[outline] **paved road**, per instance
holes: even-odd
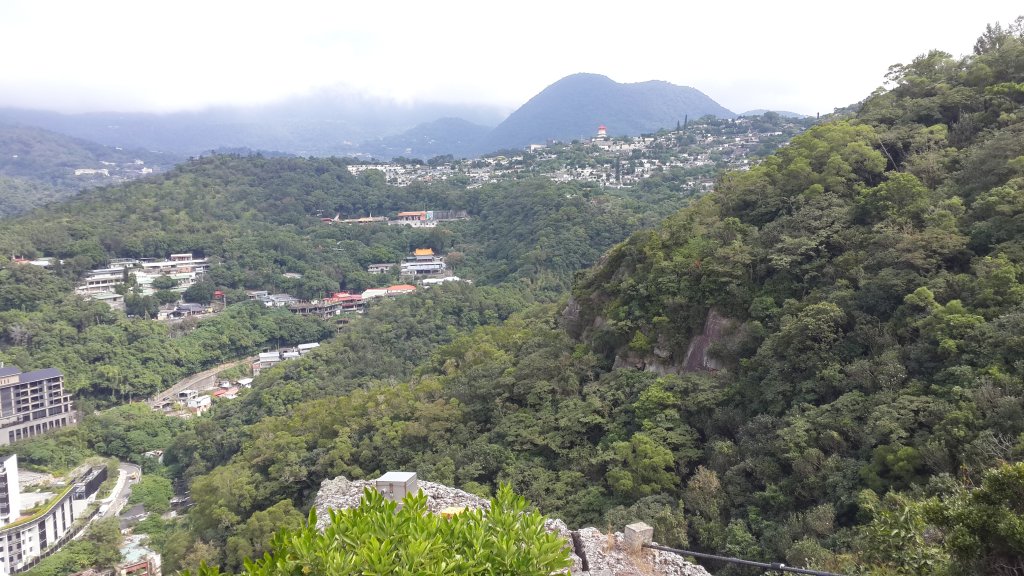
[[[255,361],[257,357],[251,357],[229,362],[187,377],[181,380],[176,384],[150,398],[147,402],[153,409],[161,402],[166,400],[175,401],[179,392],[187,389],[191,389],[201,391],[212,389],[216,387],[216,374],[220,372],[236,366],[243,363],[251,363]]]
[[[131,486],[137,483],[141,477],[142,471],[140,467],[133,464],[120,462],[118,473],[118,479],[109,497],[99,501],[103,512],[98,512],[89,520],[89,524],[103,518],[115,517],[119,514],[126,504],[131,492]],[[78,533],[73,536],[73,540],[79,540],[87,531],[87,527],[83,527]],[[135,479],[130,478],[134,473]]]
[[[141,479],[142,470],[139,466],[132,464],[123,462],[119,464],[119,478],[111,495],[103,502],[108,504],[107,510],[102,514],[98,514],[97,518],[116,516],[119,514],[126,504],[131,492],[131,487]]]

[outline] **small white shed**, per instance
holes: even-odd
[[[375,481],[377,490],[389,500],[400,501],[408,494],[414,494],[418,492],[417,476],[415,472],[390,471],[380,477]]]

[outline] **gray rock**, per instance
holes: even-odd
[[[627,551],[623,533],[619,532],[609,535],[601,532],[595,528],[584,528],[579,531],[586,555],[589,563],[591,576],[634,575],[683,576],[711,576],[703,567],[689,563],[676,554],[647,549],[634,553]]]

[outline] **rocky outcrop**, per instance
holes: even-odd
[[[568,332],[578,338],[580,331],[580,319],[581,307],[574,297],[570,296],[564,309],[561,314],[561,322]]]
[[[719,370],[723,367],[721,362],[709,354],[710,348],[715,344],[723,341],[738,323],[734,320],[723,316],[713,309],[708,312],[702,332],[691,338],[688,344],[685,355],[675,353],[664,334],[659,335],[658,340],[651,350],[643,353],[632,350],[622,350],[615,357],[613,368],[631,368],[655,373],[660,375]]]
[[[349,480],[342,476],[332,479],[324,480],[314,502],[318,519],[318,528],[323,528],[329,521],[328,509],[344,509],[358,507],[365,488],[375,488],[375,483],[370,480]],[[419,480],[416,485],[428,496],[427,508],[434,513],[439,513],[446,508],[463,506],[475,509],[489,509],[490,501],[442,484]]]
[[[708,351],[713,344],[722,340],[726,332],[734,322],[722,316],[716,311],[712,309],[708,314],[702,333],[694,337],[689,344],[687,352],[682,364],[682,372],[692,372],[721,369],[721,363],[708,355]]]
[[[619,532],[610,535],[602,533],[595,528],[583,528],[579,532],[590,568],[589,575],[594,576],[647,575],[695,576],[711,576],[703,567],[688,562],[676,554],[646,549],[633,554],[625,549],[623,533]],[[582,574],[574,566],[571,574]]]
[[[548,531],[558,533],[566,542],[566,546],[573,550],[571,574],[598,576],[634,575],[669,576],[710,576],[704,568],[687,562],[675,554],[645,549],[639,552],[630,552],[625,550],[623,533],[604,534],[595,528],[585,528],[578,531],[580,544],[578,553],[572,543],[572,534],[564,522],[558,519],[548,519],[545,524]],[[365,488],[375,486],[371,480],[348,480],[344,476],[323,481],[314,503],[318,519],[318,527],[323,528],[329,520],[328,510],[357,507]],[[435,513],[449,507],[464,507],[478,509],[489,509],[489,501],[469,493],[437,483],[419,481],[418,486],[428,497],[428,509]],[[588,572],[583,571],[585,556]]]
[[[667,374],[676,374],[681,373],[680,367],[672,362],[670,355],[658,355],[659,349],[655,349],[653,355],[649,353],[643,354],[628,350],[616,356],[613,365],[613,369],[628,368],[650,372],[663,376]]]

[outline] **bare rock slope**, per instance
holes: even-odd
[[[711,576],[703,567],[689,563],[678,555],[646,549],[635,553],[626,550],[623,533],[604,534],[595,528],[586,528],[578,531],[582,546],[580,551],[573,550],[571,573],[576,575],[587,574],[594,576],[633,575],[664,576]],[[327,510],[357,507],[365,488],[374,488],[374,482],[366,480],[350,480],[340,476],[334,479],[323,481],[314,504],[318,519],[318,527],[323,528],[329,518]],[[488,509],[489,501],[463,491],[433,482],[419,481],[417,486],[428,496],[428,509],[435,514],[446,508],[463,506],[476,509]],[[565,540],[568,547],[573,548],[570,530],[562,520],[553,519],[547,521],[546,526],[549,531],[556,532]],[[583,570],[585,563],[589,571]]]

